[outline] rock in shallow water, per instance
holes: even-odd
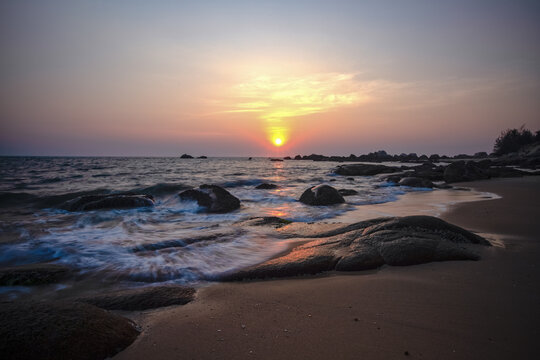
[[[326,185],[317,185],[319,186],[311,187],[303,192],[299,200],[301,202],[308,205],[330,205],[335,204],[344,203],[345,201],[340,193],[334,188],[330,186]]]
[[[82,196],[68,201],[61,206],[61,208],[70,211],[87,211],[94,210],[117,209],[124,209],[153,206],[154,202],[152,195],[88,195],[86,196]]]
[[[126,310],[130,311],[151,309],[156,308],[174,305],[183,305],[192,301],[195,295],[195,289],[190,287],[182,286],[161,286],[147,287],[139,289],[132,289],[119,291],[78,299],[78,301],[88,303],[107,310]]]
[[[57,302],[23,302],[3,303],[0,307],[0,318],[2,322],[0,329],[0,359],[63,359],[100,360],[112,356],[132,343],[138,335],[134,323],[127,319],[90,305],[81,303]]]
[[[69,268],[61,265],[43,263],[39,264],[31,264],[2,268],[0,270],[0,286],[27,286],[54,283],[59,281],[66,277],[69,272]]]
[[[238,209],[240,206],[240,200],[221,187],[216,185],[208,185],[204,184],[199,187],[199,189],[191,189],[180,193],[179,196],[182,200],[196,200],[199,206],[203,207],[206,212],[215,213],[222,213],[232,211]]]
[[[370,176],[383,173],[392,173],[400,170],[399,168],[376,164],[350,164],[346,165],[342,165],[337,167],[333,172],[339,175],[354,176]]]
[[[377,268],[385,264],[392,265],[411,265],[435,261],[456,260],[478,260],[479,256],[464,245],[473,244],[490,245],[488,241],[475,234],[437,218],[428,216],[411,216],[407,217],[383,218],[347,225],[328,234],[324,238],[315,240],[295,248],[289,253],[281,257],[232,273],[219,276],[221,280],[230,281],[234,280],[292,276],[304,274],[313,274],[329,270],[352,271]]]

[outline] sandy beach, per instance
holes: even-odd
[[[540,177],[492,180],[460,184],[474,189],[499,194],[501,199],[456,204],[441,216],[445,220],[502,242],[503,246],[495,246],[482,250],[480,261],[452,261],[402,267],[385,266],[379,270],[345,273],[330,272],[322,275],[278,280],[215,284],[199,290],[196,300],[186,305],[145,312],[123,314],[136,320],[144,330],[133,344],[117,355],[114,359],[250,359],[302,358],[323,359],[398,359],[402,358],[435,359],[531,359],[540,357],[540,346],[537,341],[540,331],[540,287],[540,244],[539,204],[540,198]]]

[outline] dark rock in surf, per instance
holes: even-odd
[[[194,157],[190,155],[186,154],[184,154],[179,157],[182,159],[193,159]]]
[[[357,191],[353,189],[339,189],[338,191],[340,195],[345,196],[350,196],[358,194],[358,191]]]
[[[199,206],[203,207],[205,212],[214,213],[220,213],[229,212],[238,209],[240,206],[240,200],[221,187],[216,185],[208,185],[204,184],[199,187],[199,189],[191,189],[180,193],[179,196],[182,200],[196,200]]]
[[[398,185],[403,186],[415,187],[424,188],[433,188],[434,184],[430,181],[426,179],[415,177],[405,177],[399,180]]]
[[[288,254],[236,272],[222,275],[220,279],[228,281],[234,280],[294,276],[304,274],[312,274],[330,270],[345,271],[353,271],[376,268],[385,264],[397,266],[411,265],[435,261],[458,260],[478,260],[479,256],[467,246],[473,244],[489,246],[489,242],[478,235],[434,217],[426,216],[410,216],[406,217],[382,218],[369,220],[344,226],[327,233],[313,236],[319,238],[295,248]]]
[[[117,194],[115,195],[90,195],[78,197],[68,201],[61,206],[61,208],[70,211],[84,211],[97,210],[120,209],[126,209],[142,207],[148,207],[154,205],[153,197],[150,195],[123,195]]]
[[[65,278],[69,273],[70,269],[62,265],[42,263],[40,264],[30,264],[10,267],[0,268],[0,286],[28,286],[55,283]]]
[[[370,176],[379,174],[384,173],[392,173],[400,170],[399,168],[376,164],[351,164],[349,165],[341,165],[337,167],[333,172],[339,175],[354,176]]]
[[[139,289],[132,289],[119,291],[82,298],[77,299],[77,301],[88,303],[103,309],[112,310],[122,310],[131,311],[151,309],[174,305],[183,305],[191,302],[194,298],[196,292],[194,288],[177,285],[172,286],[152,286]]]
[[[263,183],[255,187],[255,189],[262,189],[266,190],[270,189],[274,189],[278,188],[278,185],[269,183]]]
[[[310,188],[304,191],[299,200],[301,202],[308,205],[313,205],[317,206],[322,205],[330,205],[335,204],[344,203],[345,201],[338,191],[334,188],[330,186],[326,185],[318,185]]]
[[[202,155],[204,156],[199,156],[198,159],[207,159],[207,156],[206,156]]]
[[[108,312],[91,305],[82,303],[54,302],[47,301],[31,302],[20,301],[9,303],[3,303],[0,309],[0,316],[2,323],[0,330],[0,358],[5,359],[64,359],[99,360],[111,357],[131,344],[139,334],[133,322],[123,317]]]

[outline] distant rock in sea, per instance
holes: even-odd
[[[398,168],[384,165],[374,164],[349,164],[338,166],[333,172],[339,175],[352,176],[370,176],[383,173],[390,173],[395,172],[401,170]]]
[[[206,156],[202,155],[204,156],[199,156],[198,159],[207,159],[207,156]]]
[[[203,208],[205,212],[216,213],[220,213],[229,212],[238,209],[240,206],[240,200],[221,187],[216,185],[210,185],[204,184],[199,187],[199,189],[192,189],[181,192],[178,196],[183,200],[194,200]]]
[[[182,159],[193,159],[194,157],[190,155],[186,154],[184,154],[179,157]]]

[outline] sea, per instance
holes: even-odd
[[[333,222],[354,219],[355,211],[376,204],[392,204],[412,192],[436,192],[441,190],[409,188],[386,182],[378,176],[342,177],[333,173],[338,163],[326,161],[271,161],[267,158],[229,158],[183,159],[175,157],[0,157],[0,267],[37,263],[52,263],[70,266],[78,278],[54,287],[55,291],[75,286],[82,279],[92,278],[98,284],[104,283],[125,286],[169,283],[192,284],[205,282],[220,274],[264,261],[287,249],[289,240],[277,237],[271,228],[237,226],[238,222],[254,217],[274,216],[295,222]],[[61,208],[66,201],[85,195],[112,194],[125,192],[153,195],[156,206],[132,209],[71,212]],[[193,201],[184,201],[177,195],[182,191],[203,184],[217,184],[241,200],[241,209],[229,213],[208,215]],[[339,189],[355,189],[359,194],[346,197],[346,203],[332,206],[309,206],[299,202],[299,197],[308,187],[325,183]],[[0,292],[17,294],[33,291],[24,287],[4,287]],[[255,187],[263,183],[277,184],[279,188],[261,191]]]

